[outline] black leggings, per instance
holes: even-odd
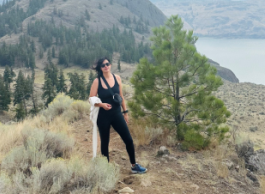
[[[127,151],[130,159],[131,164],[135,164],[135,152],[134,147],[133,140],[131,136],[126,122],[121,112],[119,111],[118,111],[114,113],[107,112],[103,110],[100,110],[98,116],[97,123],[99,130],[101,141],[101,151],[102,155],[107,157],[107,158],[109,162],[109,150],[110,130],[110,126],[112,126],[118,134],[119,134],[126,146]]]

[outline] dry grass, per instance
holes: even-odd
[[[2,170],[0,177],[0,193],[4,193],[17,194],[17,193],[24,194],[38,193],[40,194],[63,193],[82,193],[86,194],[91,193],[99,193],[108,192],[112,190],[116,184],[119,178],[119,170],[116,165],[111,164],[104,158],[99,157],[92,160],[88,162],[77,157],[73,157],[73,158],[69,160],[59,159],[54,159],[48,160],[42,164],[40,168],[35,167],[31,168],[33,174],[29,175],[25,175],[23,172],[17,171],[11,176],[7,176]]]
[[[58,193],[66,193],[68,192],[81,194],[84,193],[99,193],[108,192],[114,188],[119,178],[119,169],[114,164],[110,164],[105,158],[96,158],[90,161],[84,160],[82,155],[78,152],[73,153],[74,147],[73,135],[76,131],[70,123],[88,116],[90,107],[87,102],[79,101],[74,101],[61,94],[41,115],[33,118],[29,118],[23,122],[8,126],[0,125],[0,131],[2,143],[0,145],[1,166],[0,183],[0,193],[20,194],[41,193],[39,194]],[[65,114],[71,112],[75,114],[73,115]]]
[[[21,132],[24,127],[23,123],[20,123],[16,125],[8,125],[10,126],[2,125],[0,127],[0,140],[1,144],[0,145],[0,162],[6,154],[14,147],[22,144],[22,139]]]
[[[1,168],[10,175],[14,174],[19,171],[23,172],[23,173],[28,175],[32,173],[31,170],[32,167],[40,167],[42,163],[44,163],[47,159],[52,158],[56,158],[61,157],[65,158],[69,157],[72,150],[74,144],[73,140],[67,137],[66,135],[58,133],[54,133],[46,130],[40,129],[23,129],[21,133],[23,144],[23,146],[15,147],[3,160],[1,164]]]
[[[134,138],[135,145],[137,146],[144,145],[148,145],[155,142],[156,140],[163,141],[161,140],[165,138],[165,131],[159,126],[154,125],[148,118],[142,118],[136,119],[132,118],[130,122],[129,128]]]
[[[265,194],[265,176],[260,176],[259,179],[260,186],[260,190],[261,194]]]
[[[84,115],[89,115],[90,105],[88,102],[79,100],[75,101],[68,96],[64,94],[59,94],[49,105],[47,109],[46,109],[41,113],[43,117],[40,118],[45,122],[50,122],[57,116],[58,116],[62,115],[62,118],[66,120],[67,122],[71,122],[76,121],[84,117]]]

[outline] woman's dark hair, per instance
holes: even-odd
[[[95,71],[96,69],[96,71],[98,75],[99,76],[103,74],[102,69],[101,71],[101,66],[105,60],[108,60],[110,64],[112,62],[108,59],[110,58],[104,57],[99,59],[98,59],[93,68]]]

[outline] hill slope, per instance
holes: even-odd
[[[186,23],[185,27],[189,29],[194,29],[195,34],[202,36],[220,37],[247,38],[265,38],[265,28],[264,24],[265,20],[264,14],[263,14],[265,6],[265,1],[259,0],[255,1],[249,0],[240,0],[236,1],[228,0],[220,0],[216,1],[206,0],[199,0],[195,1],[191,0],[180,0],[176,1],[162,0],[151,0],[154,4],[164,12],[167,16],[179,14]]]
[[[6,16],[0,16],[0,24],[3,28],[0,31],[0,46],[4,42],[7,44],[19,44],[8,51],[8,55],[12,55],[12,60],[6,58],[6,49],[2,48],[3,56],[0,60],[0,66],[11,65],[22,67],[33,67],[34,56],[35,58],[37,67],[42,68],[48,63],[47,57],[53,48],[54,52],[52,59],[53,63],[58,63],[67,66],[78,65],[86,68],[91,66],[95,59],[103,55],[112,56],[112,52],[121,52],[121,60],[129,63],[136,62],[145,55],[151,54],[148,44],[136,45],[142,41],[148,43],[148,39],[151,34],[151,28],[161,25],[165,22],[166,16],[155,6],[149,0],[139,0],[135,1],[125,0],[66,0],[68,1],[56,0],[51,1],[45,0],[34,0],[30,1],[26,0],[20,0],[5,4],[0,11],[7,10],[11,12],[5,12]],[[233,82],[238,82],[236,77],[232,73],[218,65],[218,73],[223,78]],[[26,37],[21,38],[22,35],[26,35]],[[13,18],[16,12],[17,17]],[[5,20],[5,18],[10,18],[10,20]],[[5,25],[1,24],[5,21]]]

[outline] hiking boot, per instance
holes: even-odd
[[[147,169],[141,166],[140,164],[136,163],[134,167],[133,165],[131,168],[131,172],[134,174],[138,174],[136,173],[142,174],[148,171],[147,170]]]

